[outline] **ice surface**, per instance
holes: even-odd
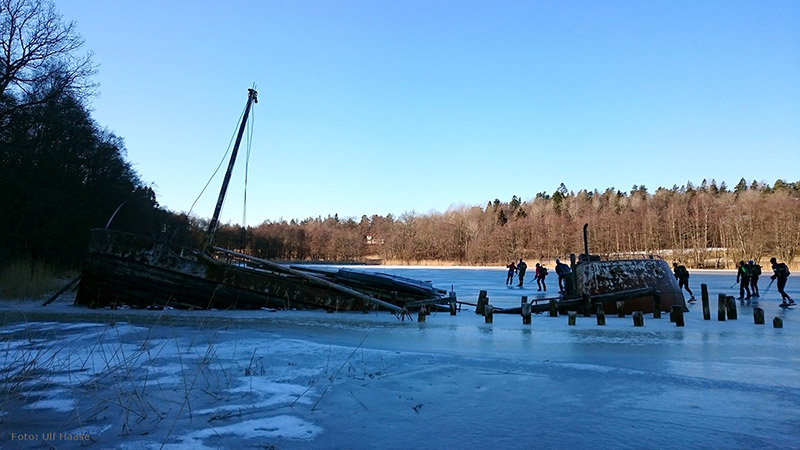
[[[0,410],[0,447],[5,448],[79,448],[80,442],[13,441],[11,434],[61,432],[90,434],[97,448],[403,448],[800,448],[796,422],[800,408],[800,311],[780,309],[774,286],[760,299],[768,324],[753,324],[753,304],[737,303],[739,320],[719,322],[716,313],[716,293],[734,294],[735,272],[693,272],[690,285],[699,299],[701,282],[710,286],[712,320],[704,321],[698,301],[685,316],[685,327],[646,315],[644,328],[634,327],[630,317],[607,316],[607,326],[597,326],[594,318],[579,317],[575,326],[567,326],[567,317],[534,316],[531,325],[523,325],[519,315],[496,315],[491,325],[468,308],[457,315],[434,313],[424,323],[400,321],[390,314],[327,313],[311,311],[197,311],[91,310],[55,304],[45,308],[30,306],[19,314],[20,306],[0,307],[4,323],[0,331],[0,386],[5,400]],[[506,289],[503,269],[379,268],[400,275],[433,281],[436,286],[449,289],[452,283],[460,300],[474,302],[481,288],[488,290],[491,304],[518,307],[520,296],[546,296],[533,289]],[[798,282],[792,276],[787,289],[794,298],[800,297]],[[784,328],[772,328],[772,317],[783,318]],[[762,294],[770,280],[762,276]]]

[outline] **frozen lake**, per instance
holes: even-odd
[[[549,298],[558,296],[558,288],[557,277],[552,267],[548,268],[549,273],[545,279],[547,292],[539,292],[534,278],[533,263],[531,263],[522,288],[516,287],[518,280],[514,277],[514,287],[505,286],[507,269],[501,267],[493,268],[465,268],[461,267],[443,268],[408,267],[390,267],[346,266],[355,270],[376,271],[432,282],[437,288],[449,290],[453,288],[460,300],[475,303],[481,290],[486,290],[491,303],[505,307],[519,307],[521,295],[529,298]],[[735,271],[713,270],[711,271],[691,271],[690,286],[696,297],[700,299],[700,285],[704,283],[708,286],[712,304],[716,305],[718,292],[738,297],[738,286]],[[787,287],[787,292],[796,301],[800,295],[800,277],[790,277]],[[766,304],[780,303],[780,297],[773,282],[762,302]],[[765,291],[769,285],[771,272],[767,264],[758,284],[761,290]]]
[[[579,315],[576,326],[568,326],[566,316],[534,315],[531,325],[523,325],[519,315],[496,315],[491,325],[471,311],[432,314],[425,323],[397,321],[391,314],[327,313],[315,311],[197,311],[89,310],[70,306],[66,300],[44,308],[24,303],[0,305],[0,386],[4,400],[0,415],[1,448],[81,448],[74,436],[88,439],[88,448],[264,448],[287,449],[346,448],[649,448],[800,448],[797,418],[800,411],[800,311],[781,309],[774,284],[761,299],[767,325],[754,325],[751,305],[737,303],[739,320],[717,321],[716,294],[738,295],[734,272],[693,272],[689,283],[699,299],[701,282],[710,286],[712,321],[703,320],[699,302],[685,314],[685,328],[646,314],[644,327],[634,327],[631,319],[608,315],[605,327]],[[505,269],[425,268],[374,268],[381,271],[426,280],[449,290],[452,285],[460,300],[474,303],[480,290],[487,290],[492,304],[518,307],[521,296],[547,296],[534,288],[505,288]],[[800,297],[800,283],[792,275],[787,290],[794,299]],[[555,274],[548,276],[548,295],[556,294]],[[772,318],[781,316],[785,328],[773,329]],[[761,276],[761,291],[765,292],[770,278]]]

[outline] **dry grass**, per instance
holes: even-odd
[[[20,428],[18,417],[10,412],[37,405],[49,391],[67,390],[75,405],[70,413],[40,413],[50,428],[60,431],[80,429],[82,434],[89,434],[89,429],[110,423],[119,436],[127,436],[135,430],[147,435],[160,426],[169,427],[161,446],[166,444],[178,425],[185,428],[185,421],[193,419],[192,402],[207,404],[219,401],[214,393],[231,391],[231,380],[217,375],[210,367],[216,364],[226,373],[216,356],[215,343],[216,331],[209,338],[204,354],[200,345],[195,349],[185,347],[178,331],[172,328],[173,340],[160,339],[158,345],[151,341],[151,328],[145,337],[133,338],[121,335],[114,320],[90,332],[96,334],[96,341],[80,348],[69,344],[86,332],[73,334],[34,327],[0,335],[0,428]],[[175,387],[161,387],[156,362],[162,352],[171,353],[173,344],[180,364],[181,383]],[[69,375],[68,386],[55,377]],[[185,361],[184,356],[201,356],[198,361]],[[133,342],[137,344],[135,350],[130,349]]]
[[[30,260],[19,260],[0,268],[0,298],[11,299],[40,298],[57,290],[65,285],[71,277],[46,264],[34,262]]]

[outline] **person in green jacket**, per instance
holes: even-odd
[[[748,300],[751,298],[750,285],[750,272],[743,260],[739,262],[737,269],[737,278],[736,282],[740,284],[739,296],[738,299],[746,299]],[[744,297],[745,290],[747,294],[746,298]]]

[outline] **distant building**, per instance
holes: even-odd
[[[369,245],[384,245],[384,240],[382,239],[374,239],[372,235],[367,235],[366,238],[366,244]]]

